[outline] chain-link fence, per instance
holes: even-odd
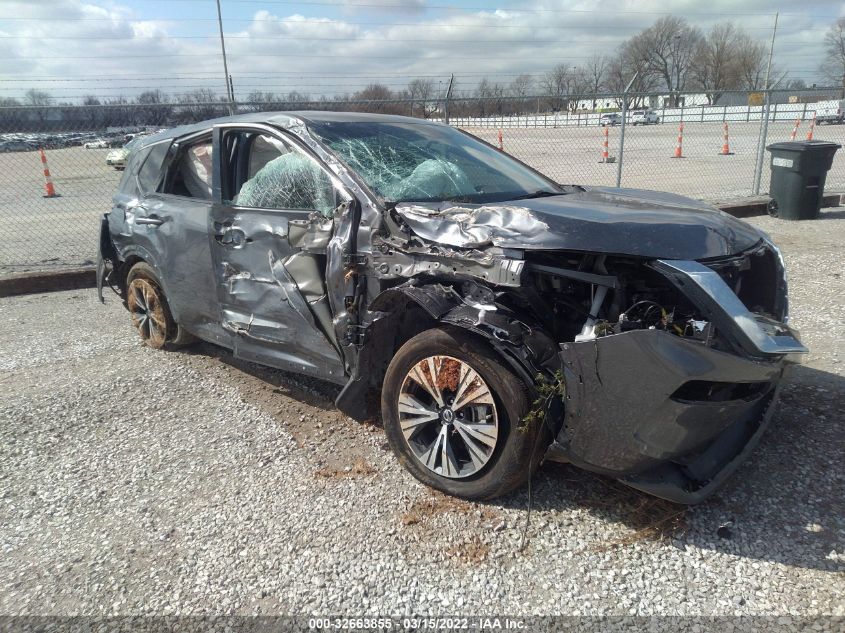
[[[815,90],[783,93],[581,95],[378,101],[323,100],[314,102],[237,103],[236,112],[283,110],[332,110],[377,112],[444,120],[498,146],[561,183],[647,188],[674,192],[715,202],[767,193],[769,184],[769,154],[760,149],[771,142],[812,138],[841,142],[845,141],[845,125],[832,125],[843,121],[843,104],[838,91]],[[133,138],[168,127],[230,114],[230,104],[218,103],[24,107],[0,108],[0,217],[5,235],[0,247],[0,274],[62,266],[84,265],[94,261],[99,215],[108,210]],[[845,153],[837,154],[827,180],[827,191],[845,191]],[[56,197],[46,197],[45,169],[49,171]]]

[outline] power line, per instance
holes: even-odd
[[[342,54],[343,59],[383,59],[388,60],[411,59],[423,62],[444,59],[451,61],[466,60],[492,60],[490,55],[462,57],[455,57],[448,55],[448,51],[443,51],[446,56],[439,58],[431,58],[421,59],[419,55],[405,55],[401,56],[395,55],[374,56]],[[251,58],[253,57],[325,59],[337,60],[339,55],[322,55],[287,53],[272,54],[268,53],[230,53],[229,57]],[[44,57],[24,56],[0,57],[0,60],[50,60],[55,61],[93,59],[109,62],[114,62],[112,58],[106,59],[99,55],[92,56],[54,56]],[[195,58],[200,57],[204,58],[219,57],[220,53],[186,54],[179,53],[177,54],[130,55],[121,55],[119,59],[188,58]],[[559,60],[569,60],[590,59],[592,56],[572,56],[568,57],[555,57]]]
[[[227,18],[226,23],[251,23],[255,22],[286,23],[299,25],[306,24],[323,24],[329,26],[364,25],[385,27],[400,26],[407,26],[431,28],[473,27],[492,28],[544,28],[555,29],[564,28],[563,26],[551,25],[538,26],[529,24],[516,25],[510,24],[450,23],[439,24],[434,22],[389,22],[367,21],[344,21],[325,18],[298,18],[294,19],[273,17],[265,18]],[[0,17],[0,21],[29,21],[44,22],[48,21],[69,22],[84,22],[88,21],[107,22],[114,22],[114,18],[74,18],[28,17],[9,16]],[[216,22],[217,18],[197,18],[167,18],[166,22],[185,22],[189,23],[204,22]],[[742,27],[748,30],[758,30],[771,31],[770,27]],[[732,14],[706,13],[707,16],[736,15]],[[769,17],[771,14],[747,14],[759,17]],[[632,26],[618,28],[636,29],[645,27]],[[494,14],[486,14],[483,18],[495,18]],[[128,20],[128,22],[143,22],[143,19]],[[805,17],[824,17],[799,14],[795,14]],[[583,28],[592,28],[589,24]],[[827,29],[814,29],[821,31]],[[668,15],[679,15],[676,13]]]
[[[177,75],[163,77],[141,74],[128,75],[100,76],[92,78],[84,76],[69,77],[65,75],[61,77],[49,76],[31,76],[21,79],[16,78],[0,79],[0,82],[27,82],[33,80],[38,80],[62,82],[83,81],[101,81],[130,80],[135,78],[147,80],[177,80],[208,79],[220,73],[213,71],[194,71],[194,74],[208,74],[210,77],[201,77]],[[340,74],[327,74],[316,72],[303,73],[302,71],[270,71],[257,74],[249,73],[239,73],[237,77],[246,78],[262,78],[270,76],[277,76],[311,78],[348,78],[352,77],[374,79],[379,79],[383,77],[408,77],[408,73],[383,73],[362,75],[346,73]],[[495,76],[515,76],[528,73],[513,72],[501,73],[492,72],[488,73],[454,73],[458,77]],[[445,78],[450,73],[441,73],[439,74],[413,74],[413,78]],[[538,71],[544,73],[549,71]]]
[[[316,0],[309,2],[304,2],[300,0],[227,0],[228,4],[294,5],[301,6],[325,6],[338,7],[338,3],[330,0],[324,1]],[[604,9],[539,9],[517,8],[502,8],[497,10],[512,13],[548,13],[571,14],[588,14],[605,13]],[[771,12],[716,12],[712,11],[698,12],[683,11],[680,15],[687,16],[730,16],[771,17]],[[422,8],[428,10],[478,11],[491,12],[491,7],[444,5],[434,5],[426,4]],[[345,2],[343,8],[379,8],[402,9],[402,5],[370,2]],[[653,15],[678,15],[678,12],[666,11],[622,10],[613,10],[612,14]],[[838,18],[840,14],[823,14],[787,13],[781,12],[782,15],[828,18]],[[175,2],[206,2],[206,0],[146,0],[170,3]]]
[[[519,40],[508,39],[502,43],[498,40],[460,39],[439,38],[435,39],[427,38],[379,38],[379,42],[418,42],[441,43],[468,43],[472,44],[489,43],[560,44],[560,39],[542,40],[535,39]],[[262,40],[285,41],[298,41],[373,42],[373,39],[357,37],[358,36],[346,37],[284,36],[226,35],[226,40]],[[127,41],[125,36],[92,37],[88,36],[58,36],[50,35],[43,37],[53,40],[89,41],[112,40]],[[146,38],[148,40],[164,39],[169,40],[217,40],[219,35],[187,36],[162,35]],[[0,35],[0,39],[16,39],[33,40],[33,35]],[[819,42],[792,40],[784,40],[777,43],[812,45]],[[584,27],[570,26],[543,28],[570,29],[584,31],[589,29]],[[607,27],[630,31],[632,27]],[[603,31],[606,27],[593,27]],[[816,29],[821,32],[827,29]],[[146,41],[140,37],[138,41]]]

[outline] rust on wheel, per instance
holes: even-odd
[[[399,423],[404,437],[413,454],[426,468],[439,475],[452,479],[468,477],[482,470],[491,459],[499,442],[499,430],[497,409],[491,390],[480,374],[466,362],[450,356],[437,355],[424,358],[409,369],[401,386],[398,404]]]
[[[128,286],[127,301],[133,324],[146,344],[155,349],[160,349],[165,345],[167,338],[167,321],[162,297],[157,286],[149,280],[142,278],[134,278]]]

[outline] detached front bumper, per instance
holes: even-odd
[[[749,455],[770,421],[784,374],[792,357],[807,352],[787,325],[760,319],[748,311],[718,276],[696,262],[673,262],[664,266],[664,273],[674,277],[723,335],[743,352],[728,352],[660,330],[635,330],[585,341],[562,344],[560,355],[566,386],[564,424],[546,456],[551,459],[564,459],[586,469],[613,476],[631,486],[678,503],[697,503],[713,493]]]

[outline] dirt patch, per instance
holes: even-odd
[[[614,482],[606,482],[609,493],[602,500],[596,499],[596,505],[603,504],[614,506],[613,513],[624,518],[625,523],[631,527],[633,531],[619,538],[599,543],[591,548],[595,551],[606,551],[614,548],[627,546],[640,541],[661,541],[681,536],[687,529],[686,517],[687,507],[641,493],[632,494],[631,490]]]
[[[314,472],[318,478],[332,479],[352,478],[373,475],[379,472],[365,460],[359,457],[354,462],[351,466],[348,465],[339,469],[329,466],[323,467]]]
[[[423,523],[436,517],[447,513],[468,516],[474,514],[483,521],[492,522],[500,518],[498,513],[483,505],[461,500],[435,491],[426,496],[413,502],[409,509],[402,516],[402,524],[408,526]]]
[[[489,553],[490,547],[477,536],[473,536],[469,540],[450,546],[446,551],[446,555],[450,558],[462,564],[467,565],[476,566],[485,561]]]
[[[460,373],[461,365],[459,361],[449,358],[443,358],[438,373],[436,385],[441,391],[446,390],[453,392],[457,391],[460,378]]]

